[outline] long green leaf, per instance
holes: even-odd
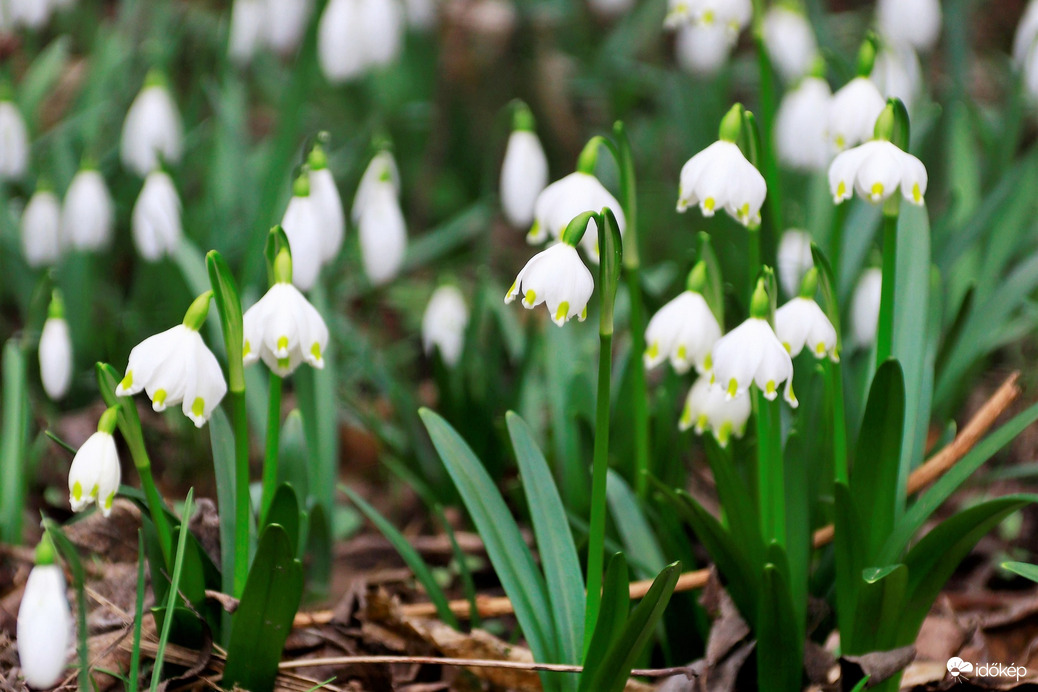
[[[863,582],[859,588],[859,599],[858,612],[868,615],[855,620],[856,629],[853,635],[853,640],[858,652],[880,651],[895,648],[896,635],[905,601],[908,578],[908,569],[903,563],[880,568],[871,568],[864,570],[861,576]]]
[[[1038,582],[1038,566],[1026,563],[1011,561],[1001,563],[1001,567],[1018,575],[1035,582]]]
[[[726,449],[721,447],[712,436],[704,436],[703,441],[708,462],[712,471],[720,503],[724,511],[724,522],[736,543],[745,549],[751,564],[763,564],[764,545],[760,530],[759,513],[753,495],[734,465],[731,453]]]
[[[26,489],[24,450],[28,424],[28,401],[26,385],[26,370],[25,353],[13,338],[4,344],[2,362],[3,405],[2,436],[0,440],[0,540],[17,546],[22,540],[21,531]]]
[[[613,645],[620,637],[629,614],[630,602],[629,579],[626,561],[622,553],[615,553],[609,561],[604,582],[602,605],[588,649],[583,662],[584,670],[580,677],[580,692],[588,692],[587,685],[591,683],[599,669],[604,663]]]
[[[761,581],[762,589],[756,627],[757,649],[758,689],[768,692],[783,692],[800,689],[803,666],[803,640],[799,634],[800,629],[797,625],[787,578],[782,567],[770,562],[764,566]]]
[[[165,649],[169,641],[171,627],[175,619],[173,615],[180,596],[180,585],[187,547],[187,539],[190,532],[186,530],[182,523],[176,551],[165,610],[165,616],[162,623],[150,688],[151,692],[155,692],[158,688],[162,672]],[[189,519],[193,506],[193,487],[188,493],[185,501],[183,515],[184,519]]]
[[[236,527],[235,496],[235,459],[234,438],[230,424],[222,408],[217,407],[208,423],[215,474],[219,519],[221,554],[222,589],[224,593],[233,593],[235,566],[235,553],[233,549]],[[229,632],[230,617],[224,617],[224,631]]]
[[[652,578],[667,564],[653,530],[642,510],[637,497],[620,474],[610,468],[607,479],[607,500],[612,518],[626,552],[631,555],[635,573],[639,579]]]
[[[300,505],[293,487],[288,484],[282,484],[277,489],[272,499],[266,520],[268,524],[278,524],[283,528],[288,537],[294,554],[298,555],[301,538],[301,530],[303,523]]]
[[[846,485],[842,483],[834,483],[834,554],[836,578],[836,613],[839,629],[843,636],[841,643],[844,652],[851,654],[868,653],[859,648],[853,637],[856,631],[857,609],[859,594],[862,584],[861,575],[865,565],[863,552],[861,548],[865,543],[862,525],[864,520],[858,514],[855,501]]]

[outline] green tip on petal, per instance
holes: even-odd
[[[63,298],[60,290],[55,288],[52,292],[51,300],[48,307],[48,318],[64,319],[65,314]]]
[[[50,565],[55,564],[57,557],[57,552],[49,533],[45,531],[35,550],[35,564],[39,566]]]
[[[293,197],[308,197],[310,193],[310,185],[308,172],[304,170],[295,180],[293,183]]]
[[[770,311],[770,300],[765,285],[763,277],[758,280],[751,300],[750,311],[750,316],[754,318],[767,319]]]
[[[857,76],[866,77],[870,75],[873,69],[878,50],[878,38],[875,33],[869,32],[859,49],[857,65]]]
[[[734,143],[738,141],[741,135],[743,124],[743,114],[744,108],[741,103],[735,103],[722,119],[719,128],[719,139],[723,141]]]
[[[321,144],[317,142],[311,150],[307,160],[307,164],[311,170],[315,171],[325,169],[328,167],[328,158]]]
[[[113,406],[107,409],[102,415],[99,421],[97,431],[111,435],[114,431],[117,423],[118,415],[118,407]]]
[[[518,99],[513,102],[512,127],[513,131],[526,131],[531,132],[535,131],[535,120],[531,111],[526,103]]]
[[[164,72],[157,68],[153,68],[148,71],[143,84],[145,88],[152,87],[161,87],[166,88],[168,85],[168,81]]]
[[[817,290],[818,280],[818,271],[816,267],[811,267],[805,274],[802,280],[799,295],[804,298],[813,298]]]
[[[293,270],[291,253],[288,247],[282,247],[279,251],[275,259],[274,266],[274,279],[276,283],[290,284],[292,282]]]
[[[208,290],[197,297],[188,309],[183,320],[183,325],[194,331],[198,331],[205,322],[208,314],[210,304],[213,294],[213,290]]]
[[[699,260],[689,273],[686,282],[686,289],[693,292],[702,293],[707,281],[707,268],[705,260]]]

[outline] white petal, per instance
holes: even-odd
[[[509,138],[502,166],[500,185],[500,194],[503,211],[510,225],[517,228],[525,228],[533,224],[535,204],[548,182],[548,161],[536,133],[526,131],[513,131]]]
[[[811,250],[811,235],[805,231],[794,229],[790,229],[783,233],[779,245],[777,255],[777,268],[781,285],[787,296],[793,297],[799,293],[800,284],[805,274],[814,265]]]
[[[342,245],[345,233],[345,217],[341,198],[335,181],[329,169],[325,168],[310,172],[310,194],[314,201],[319,212],[321,220],[321,230],[320,234],[322,263],[329,263],[337,256]]]
[[[166,254],[172,254],[182,238],[181,211],[181,203],[173,181],[165,172],[160,170],[149,173],[132,210],[132,228],[133,238],[138,251],[146,261],[156,261]]]
[[[265,0],[234,0],[231,13],[229,47],[228,52],[231,59],[239,65],[247,64],[262,43],[264,27],[266,20],[266,7]]]
[[[381,285],[389,281],[399,273],[405,256],[407,240],[406,223],[396,195],[395,187],[387,182],[379,182],[373,187],[358,224],[358,234],[365,271],[370,281],[376,285]]]
[[[445,364],[452,366],[457,363],[462,353],[465,333],[468,322],[468,309],[461,291],[455,286],[446,285],[438,287],[431,297],[422,318],[422,332],[423,350],[430,355],[434,348],[438,349]]]
[[[79,172],[75,175],[66,193],[62,209],[61,222],[62,234],[71,247],[81,250],[92,251],[103,249],[110,243],[114,227],[114,205],[103,177],[98,171],[87,169]]]
[[[60,231],[60,204],[55,194],[49,191],[43,190],[32,195],[22,214],[20,226],[23,252],[30,267],[39,267],[55,264],[60,257],[62,246]]]
[[[226,394],[227,386],[220,366],[215,356],[204,343],[198,332],[193,332],[198,339],[192,339],[190,362],[194,365],[186,372],[185,391],[182,408],[184,415],[193,421],[198,428],[202,427]]]
[[[65,590],[65,582],[61,569],[57,564],[35,566],[29,574],[22,597],[17,620],[17,644],[21,671],[29,686],[38,689],[48,689],[56,685],[63,677],[72,631],[72,617]]]
[[[0,101],[0,180],[12,180],[21,178],[25,173],[28,164],[29,142],[27,129],[23,118],[17,106],[12,101]]]
[[[322,15],[318,27],[318,58],[321,69],[327,79],[333,83],[342,83],[356,78],[363,74],[367,65],[363,33],[364,29],[361,19],[361,8],[358,0],[331,0]]]
[[[162,161],[174,164],[180,161],[182,150],[182,125],[175,105],[168,91],[163,86],[146,86],[138,95],[129,109],[123,127],[121,141],[121,155],[124,166],[141,177],[160,167]]]
[[[865,77],[856,77],[834,94],[830,104],[828,130],[831,143],[838,152],[862,142],[871,139],[876,120],[885,106],[885,100],[875,84]]]
[[[266,0],[267,7],[266,40],[272,49],[282,55],[286,55],[296,50],[300,43],[307,27],[312,9],[312,0]]]
[[[829,104],[832,97],[828,82],[815,77],[805,77],[796,88],[786,92],[781,101],[775,118],[774,143],[777,157],[781,163],[795,170],[812,171],[824,171],[830,160],[830,145],[827,137]]]
[[[44,390],[51,399],[56,401],[64,397],[71,383],[72,367],[72,345],[68,325],[65,319],[53,317],[46,320],[41,335],[39,345],[39,354],[40,374]]]
[[[862,197],[876,203],[884,201],[899,189],[901,181],[900,151],[890,142],[870,142],[870,152],[863,158],[856,174],[856,189]]]
[[[901,171],[901,192],[905,199],[913,204],[920,205],[924,204],[924,199],[927,188],[928,178],[926,169],[919,159],[905,152],[899,152]]]
[[[293,196],[289,202],[282,220],[282,226],[288,239],[292,257],[292,282],[304,292],[311,289],[317,280],[322,260],[321,225],[321,215],[313,196],[301,197]]]

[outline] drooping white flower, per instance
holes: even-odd
[[[862,274],[855,288],[852,298],[850,314],[851,320],[851,338],[853,345],[859,348],[869,348],[875,343],[877,332],[881,300],[882,272],[879,268],[868,268]]]
[[[320,370],[324,367],[324,354],[330,334],[321,315],[292,283],[292,261],[288,253],[283,250],[278,256],[275,266],[275,282],[263,297],[244,314],[243,321],[243,363],[248,366],[260,359],[278,376],[285,377],[292,373],[303,361]]]
[[[70,468],[68,481],[70,505],[73,511],[78,512],[82,511],[95,502],[106,518],[110,515],[115,495],[118,490],[121,477],[121,470],[116,446],[113,436],[116,418],[115,409],[110,409],[102,416],[97,432],[93,433],[79,449],[74,457]]]
[[[52,0],[7,0],[12,25],[23,27],[34,30],[42,29],[49,22],[54,8]]]
[[[904,199],[915,205],[923,205],[927,186],[927,171],[919,159],[903,151],[889,141],[876,139],[865,143],[837,155],[829,168],[829,185],[835,202],[839,203],[852,197],[855,190],[864,198],[874,203],[883,202],[899,189]]]
[[[517,108],[513,121],[513,128],[506,147],[500,178],[500,195],[503,212],[510,225],[517,228],[527,228],[533,223],[536,200],[548,184],[548,160],[534,129],[533,118],[526,106],[522,105]]]
[[[781,76],[788,82],[793,82],[807,74],[818,57],[818,48],[813,29],[807,17],[801,12],[782,5],[773,5],[765,14],[763,25],[763,33],[764,43],[772,63]]]
[[[669,0],[668,11],[664,24],[667,27],[676,27],[685,24],[720,27],[724,29],[730,42],[734,42],[738,35],[751,19],[753,10],[751,0]]]
[[[13,180],[21,178],[26,172],[28,162],[29,144],[28,134],[25,122],[16,104],[10,100],[0,98],[0,180]]]
[[[833,362],[839,362],[839,356],[836,351],[837,341],[836,330],[827,316],[812,298],[797,296],[776,310],[775,315],[775,332],[779,340],[794,358],[807,346],[816,358],[821,359],[828,355]]]
[[[576,316],[581,322],[587,317],[587,304],[594,290],[594,281],[591,273],[581,260],[576,248],[562,240],[532,257],[520,272],[505,296],[506,305],[512,302],[521,294],[523,306],[530,310],[544,302],[553,321],[560,327]]]
[[[307,291],[313,287],[317,280],[324,256],[323,236],[323,216],[317,200],[311,193],[310,174],[304,171],[293,184],[293,195],[286,208],[281,225],[288,239],[293,259],[293,282],[300,290]]]
[[[114,229],[115,215],[114,204],[103,176],[95,168],[85,167],[74,176],[66,192],[61,214],[61,232],[65,243],[75,249],[85,251],[95,251],[104,249],[110,244]]]
[[[57,196],[47,188],[41,186],[30,198],[23,211],[20,224],[22,246],[25,258],[30,267],[35,268],[54,265],[60,257],[63,247],[60,229],[61,206]]]
[[[163,255],[173,255],[182,237],[181,210],[181,201],[171,177],[163,171],[157,170],[148,174],[133,208],[132,215],[132,234],[137,250],[144,259],[150,262],[158,261]]]
[[[205,320],[212,295],[211,291],[197,298],[187,312],[183,323],[146,339],[131,350],[125,375],[116,389],[117,396],[131,396],[144,389],[152,401],[153,410],[161,412],[168,406],[182,402],[182,412],[201,428],[227,392],[227,386],[217,359],[204,343],[198,331]]]
[[[231,13],[228,52],[230,59],[240,66],[247,65],[255,54],[265,41],[266,9],[266,0],[234,0]]]
[[[886,102],[876,85],[867,78],[859,76],[853,79],[835,93],[830,103],[828,122],[828,138],[836,151],[842,151],[859,143],[871,139],[875,123]]]
[[[397,0],[330,0],[321,18],[318,29],[318,60],[324,75],[330,82],[341,83],[357,78],[373,68],[388,64],[396,58],[401,49],[405,18],[402,7]]]
[[[829,109],[832,96],[828,83],[823,79],[807,76],[795,88],[785,92],[776,114],[774,129],[774,142],[777,159],[784,165],[795,170],[808,171],[824,171],[830,162],[832,148],[827,135],[829,124]]]
[[[721,328],[702,294],[696,290],[687,289],[662,307],[649,321],[645,334],[646,350],[643,357],[646,368],[654,368],[668,358],[676,372],[685,373],[694,364],[700,374],[707,372],[711,369],[711,350],[721,335]]]
[[[438,349],[445,364],[450,367],[456,365],[462,354],[465,332],[468,322],[468,311],[463,294],[458,288],[452,285],[442,285],[433,292],[422,318],[422,334],[423,350],[430,356],[434,349]]]
[[[749,395],[743,393],[731,398],[727,396],[725,390],[707,377],[699,377],[689,391],[679,422],[679,429],[683,431],[693,428],[696,434],[701,435],[709,429],[721,446],[725,448],[733,435],[740,439],[744,433],[752,408]]]
[[[402,267],[405,256],[407,240],[406,224],[397,194],[397,188],[389,178],[375,181],[365,195],[365,200],[358,222],[358,235],[365,271],[370,281],[376,285],[382,285],[396,276]]]
[[[142,177],[161,167],[163,162],[175,164],[181,159],[183,134],[180,116],[162,75],[154,71],[148,75],[143,88],[131,105],[123,125],[121,140],[121,159],[125,167]]]
[[[578,170],[547,186],[538,196],[534,206],[534,223],[527,237],[528,242],[538,243],[548,239],[560,237],[570,222],[581,213],[589,211],[597,213],[608,207],[613,212],[622,236],[626,228],[626,220],[621,205],[594,175]],[[581,245],[589,259],[597,263],[599,254],[597,223],[591,218],[581,241]]]
[[[1014,37],[1013,50],[1013,59],[1018,66],[1022,66],[1027,62],[1038,37],[1038,1],[1030,0],[1020,20]]]
[[[877,21],[881,35],[889,41],[899,44],[910,46],[917,50],[926,51],[934,46],[940,33],[942,16],[940,0],[877,0]]]
[[[308,159],[310,167],[309,181],[310,185],[310,195],[319,213],[321,221],[320,240],[321,264],[328,264],[337,257],[345,236],[345,216],[341,197],[335,180],[327,164],[327,157],[319,144],[311,152]]]
[[[41,381],[45,391],[50,398],[56,401],[64,397],[70,387],[73,363],[72,344],[68,324],[64,317],[63,303],[59,294],[55,290],[48,311],[48,317],[44,324],[40,337],[38,353]]]
[[[297,49],[301,42],[309,22],[312,11],[312,0],[266,0],[265,41],[276,52],[282,55],[288,55]]]
[[[47,689],[54,687],[61,679],[65,670],[68,651],[72,638],[73,619],[67,598],[65,580],[61,567],[55,563],[54,547],[46,533],[36,552],[36,562],[27,579],[18,612],[17,625],[17,647],[21,672],[30,688]]]
[[[781,286],[787,296],[796,296],[799,292],[801,281],[806,273],[814,264],[811,249],[812,238],[808,232],[796,229],[790,229],[782,234],[777,253],[777,271]]]
[[[748,161],[734,142],[721,139],[697,154],[684,164],[681,171],[677,210],[682,213],[690,206],[698,205],[704,216],[712,217],[718,209],[724,209],[733,218],[745,226],[753,228],[760,224],[760,210],[767,193],[765,180],[758,170]]]
[[[353,200],[350,217],[353,223],[358,223],[362,213],[367,204],[372,192],[380,182],[390,182],[395,194],[400,195],[400,177],[397,165],[391,152],[383,148],[371,160],[363,173]]]
[[[677,28],[675,40],[675,55],[677,63],[685,72],[703,78],[712,77],[722,68],[728,59],[732,46],[729,34],[722,25],[685,24]]]
[[[877,55],[870,77],[884,97],[895,97],[900,99],[910,108],[922,90],[922,72],[918,57],[910,46],[902,45],[884,45]]]

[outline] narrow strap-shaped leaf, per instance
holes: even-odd
[[[286,483],[279,486],[272,499],[267,518],[267,523],[281,525],[289,539],[293,553],[298,555],[302,522],[299,503],[295,491],[292,486]]]
[[[612,518],[622,541],[625,551],[633,556],[632,562],[636,576],[640,579],[652,578],[667,564],[654,532],[641,508],[638,498],[620,474],[610,468],[607,478],[607,500]]]
[[[1038,582],[1038,566],[1026,563],[1011,561],[1001,563],[1001,567],[1007,570],[1032,581]]]
[[[866,653],[855,640],[858,599],[863,583],[861,577],[865,564],[861,548],[864,541],[862,537],[862,519],[857,512],[856,505],[846,485],[842,483],[834,483],[834,552],[836,583],[836,614],[841,637],[841,645],[844,653],[855,654]]]
[[[858,612],[867,616],[855,619],[856,631],[853,638],[860,650],[846,653],[864,653],[874,651],[884,651],[896,648],[895,641],[905,600],[908,578],[908,569],[903,563],[879,568],[868,568],[861,574],[862,582],[859,588],[859,599]]]
[[[762,588],[756,627],[757,647],[758,689],[767,692],[794,692],[800,690],[803,666],[803,640],[799,635],[787,579],[781,567],[769,562],[764,566],[761,581]]]
[[[172,625],[175,618],[174,615],[180,595],[180,586],[184,563],[188,550],[188,543],[187,539],[190,532],[184,529],[183,524],[181,524],[168,595],[157,650],[150,688],[152,692],[158,689],[162,671],[165,649],[169,640]],[[190,489],[186,498],[183,513],[184,519],[189,519],[192,511],[193,497],[193,489]]]
[[[0,539],[11,544],[20,544],[23,512],[25,505],[25,458],[24,449],[28,426],[28,413],[29,405],[26,387],[26,360],[24,352],[13,338],[4,344],[2,360],[2,389],[3,405],[2,436],[0,440]]]
[[[621,636],[629,614],[630,602],[628,569],[623,553],[615,553],[609,561],[604,582],[602,605],[583,665],[584,669],[580,677],[579,692],[592,692],[593,688],[588,687],[595,679],[597,672],[604,663],[613,645]]]
[[[735,468],[730,452],[720,446],[712,436],[704,436],[703,441],[708,462],[712,471],[720,503],[724,510],[724,520],[735,541],[745,549],[751,562],[758,564],[763,563],[764,545],[760,530],[759,512],[750,489]]]

